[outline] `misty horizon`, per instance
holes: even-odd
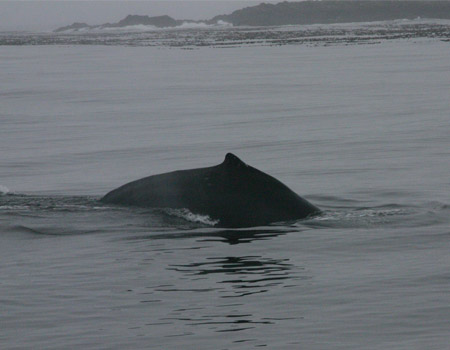
[[[77,22],[81,22],[94,25],[109,22],[116,22],[129,15],[147,15],[151,17],[156,16],[167,15],[180,20],[184,19],[199,20],[207,19],[218,15],[227,14],[242,8],[259,4],[262,0],[230,1],[223,0],[213,1],[137,1],[133,0],[111,1],[73,1],[69,0],[60,2],[50,1],[0,1],[0,31],[27,30],[51,31],[58,27]],[[263,2],[270,3],[277,3],[281,1],[268,0]]]

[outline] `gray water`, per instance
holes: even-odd
[[[224,49],[208,47],[193,50],[115,45],[42,45],[0,46],[0,278],[0,348],[7,349],[248,349],[263,347],[271,349],[447,349],[450,338],[450,203],[449,199],[450,129],[450,45],[433,37],[404,40],[382,40],[374,45],[303,45],[259,46],[238,45]],[[308,220],[247,229],[226,230],[209,225],[202,218],[100,204],[97,198],[119,185],[144,176],[179,169],[209,166],[221,163],[226,153],[231,151],[256,168],[269,173],[324,210],[324,214]]]

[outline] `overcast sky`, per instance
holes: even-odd
[[[231,0],[199,0],[195,1],[189,0],[166,1],[143,0],[139,1],[131,0],[114,1],[110,0],[99,0],[95,1],[83,0],[74,1],[70,0],[56,0],[52,1],[30,0],[26,1],[14,0],[7,1],[0,0],[0,30],[52,30],[58,27],[78,22],[84,22],[90,24],[100,24],[108,22],[116,22],[129,14],[136,14],[154,16],[166,14],[176,19],[208,19],[220,14],[227,14],[244,7],[257,5],[262,2],[271,3],[281,2],[283,0],[257,0],[253,1]]]

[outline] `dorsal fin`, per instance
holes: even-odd
[[[227,153],[224,160],[223,165],[227,167],[228,168],[232,168],[247,167],[247,164],[246,164],[240,159],[235,155],[231,153]]]

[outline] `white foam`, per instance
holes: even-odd
[[[217,25],[220,26],[232,27],[233,25],[233,24],[222,20],[218,20],[220,21],[217,21]]]
[[[0,211],[6,210],[4,211],[11,210],[17,211],[22,210],[29,210],[30,208],[29,206],[23,205],[3,205],[5,206],[0,206]]]
[[[0,185],[0,195],[4,195],[10,193],[10,190],[5,186]]]
[[[215,24],[207,24],[203,22],[194,23],[192,22],[183,22],[181,25],[174,27],[175,29],[179,28],[180,29],[188,29],[207,28],[226,27],[230,27],[234,26],[230,23],[223,21],[219,21]]]
[[[369,209],[350,211],[343,212],[335,211],[336,212],[330,211],[326,212],[326,214],[318,216],[313,218],[313,220],[318,221],[323,221],[346,220],[352,220],[362,218],[380,218],[389,216],[406,215],[410,213],[404,209],[394,208],[389,209]]]
[[[142,25],[144,24],[126,26],[122,27],[104,27],[100,26],[96,27],[87,27],[72,29],[68,29],[61,32],[64,33],[98,33],[121,32],[131,32],[162,31],[166,30],[183,29],[198,29],[217,28],[232,27],[232,24],[224,21],[219,21],[215,24],[209,24],[202,22],[184,22],[179,25],[172,27],[159,27],[151,25]]]
[[[214,220],[207,215],[196,214],[192,212],[185,208],[183,209],[174,209],[168,208],[163,211],[172,216],[178,217],[190,222],[204,224],[209,226],[213,226],[219,223],[219,220]]]
[[[142,25],[133,25],[122,27],[109,27],[97,28],[93,30],[96,31],[104,31],[129,32],[136,32],[145,31],[158,30],[159,28],[155,26],[151,25],[144,25],[140,24]]]
[[[184,22],[180,25],[173,28],[188,29],[205,28],[209,28],[213,26],[207,24],[203,22],[196,23],[188,22]]]

